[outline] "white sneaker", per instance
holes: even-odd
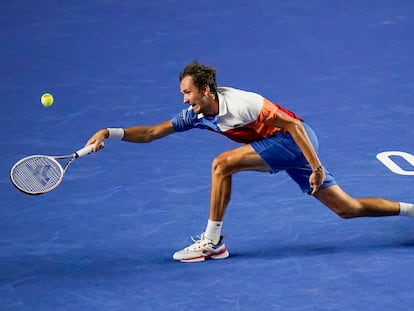
[[[218,245],[213,244],[212,240],[205,238],[204,233],[196,240],[192,236],[193,244],[185,248],[174,253],[173,258],[174,260],[178,260],[182,262],[201,262],[207,259],[224,259],[229,257],[229,253],[223,241],[223,237],[221,236]]]

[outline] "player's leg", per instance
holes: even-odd
[[[223,259],[229,256],[228,252],[221,236],[221,228],[225,212],[231,196],[231,187],[232,175],[238,172],[250,170],[268,172],[272,171],[271,170],[253,148],[249,144],[244,146],[225,152],[217,157],[212,163],[210,205],[210,209],[209,220],[205,231],[202,235],[199,240],[195,240],[193,244],[173,254],[173,259],[185,262],[198,262],[207,259]]]
[[[380,198],[353,198],[350,196],[337,185],[321,188],[314,196],[321,202],[328,207],[342,218],[365,217],[394,216],[400,214],[400,203]]]
[[[369,216],[374,217],[380,216],[407,215],[414,216],[414,205],[408,203],[396,202],[379,198],[354,198],[350,196],[338,186],[332,174],[325,170],[326,177],[323,186],[315,193],[315,197],[341,217],[346,218]],[[310,188],[309,183],[309,178],[312,171],[303,155],[299,155],[295,158],[293,158],[290,166],[293,167],[286,170],[289,176],[296,181],[303,191],[309,193]],[[315,149],[317,149],[317,139],[315,133],[308,125],[304,123],[305,128]],[[295,143],[291,140],[292,147],[286,141],[284,145],[289,147],[293,152]]]
[[[244,146],[225,152],[214,159],[212,164],[211,181],[210,210],[209,219],[213,221],[222,221],[223,219],[226,208],[230,200],[231,192],[231,185],[232,175],[241,171],[253,171],[270,172],[271,170],[256,151],[249,145],[244,145]]]

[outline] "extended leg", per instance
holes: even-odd
[[[400,213],[400,203],[380,198],[352,198],[337,185],[332,186],[320,189],[315,195],[316,198],[328,207],[342,218],[365,217],[394,216]]]

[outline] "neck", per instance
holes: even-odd
[[[208,100],[209,102],[209,106],[210,108],[208,112],[207,113],[203,113],[207,116],[215,116],[219,114],[219,103],[218,99],[216,99],[214,95],[211,94],[211,95]]]

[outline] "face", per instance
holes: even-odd
[[[218,113],[216,104],[214,100],[210,94],[208,86],[204,91],[200,91],[193,83],[193,79],[191,76],[187,76],[182,79],[180,86],[180,90],[183,95],[183,102],[186,104],[191,105],[194,112],[198,114],[198,113],[202,113],[206,115],[215,115]]]

